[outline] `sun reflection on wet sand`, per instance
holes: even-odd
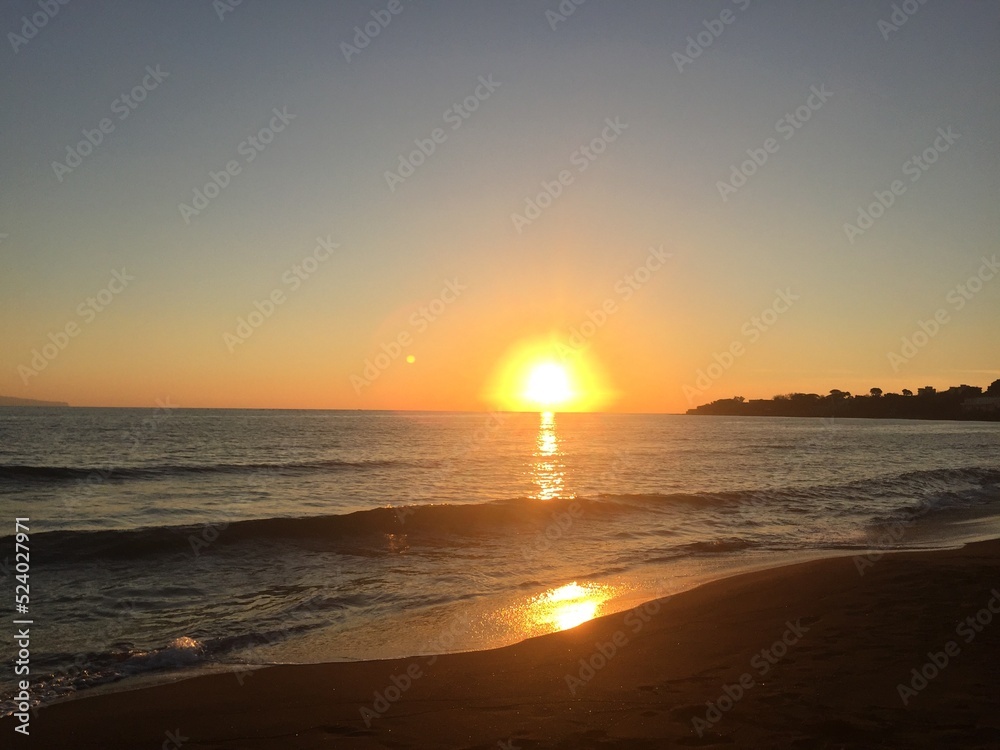
[[[614,591],[612,587],[595,584],[579,584],[575,582],[551,589],[529,600],[525,608],[526,625],[533,629],[540,628],[545,631],[567,630],[599,616],[604,603],[613,597]]]
[[[616,585],[574,582],[550,589],[493,612],[483,620],[487,630],[492,632],[490,647],[496,647],[532,637],[570,629],[591,620],[618,610],[615,605],[625,589]]]
[[[559,459],[561,455],[555,424],[555,415],[551,412],[541,412],[540,417],[540,424],[534,455],[535,460],[531,472],[532,478],[538,489],[534,497],[540,500],[551,500],[556,498],[563,497],[564,479],[564,466]]]

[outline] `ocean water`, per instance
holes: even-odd
[[[650,415],[516,414],[6,408],[0,411],[0,546],[5,596],[14,597],[14,517],[30,517],[32,691],[42,703],[99,686],[123,687],[201,670],[232,670],[240,680],[248,667],[267,664],[381,658],[495,647],[566,627],[735,572],[813,557],[941,546],[1000,535],[1000,425],[995,423],[733,418]],[[0,713],[10,713],[13,673],[0,674]]]

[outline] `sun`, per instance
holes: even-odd
[[[598,411],[614,400],[614,394],[599,364],[586,350],[568,348],[555,335],[521,340],[511,345],[503,354],[490,380],[484,387],[483,399],[491,408],[520,412],[573,412]]]
[[[528,375],[526,385],[523,396],[526,400],[546,409],[559,406],[569,401],[574,396],[566,369],[562,366],[553,362],[543,362],[533,366]]]

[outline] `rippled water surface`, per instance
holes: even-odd
[[[991,535],[1000,507],[1000,425],[987,423],[800,420],[628,415],[413,413],[8,408],[0,411],[0,500],[4,518],[30,517],[34,682],[44,699],[130,676],[210,666],[386,657],[490,647],[563,628],[726,573],[809,556],[852,553],[869,548],[938,546]],[[13,554],[13,537],[0,539],[7,566]]]

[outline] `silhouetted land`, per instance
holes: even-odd
[[[916,395],[906,389],[902,394],[886,393],[875,387],[866,395],[856,395],[835,389],[825,396],[813,393],[794,393],[776,396],[772,399],[746,400],[742,397],[718,400],[687,411],[689,415],[763,416],[780,417],[816,417],[1000,421],[1000,379],[993,382],[985,392],[981,387],[961,385],[940,392],[930,386],[920,389]]]
[[[51,407],[65,407],[70,405],[66,402],[46,401],[20,398],[4,396],[0,396],[0,407],[7,406],[28,406]]]

